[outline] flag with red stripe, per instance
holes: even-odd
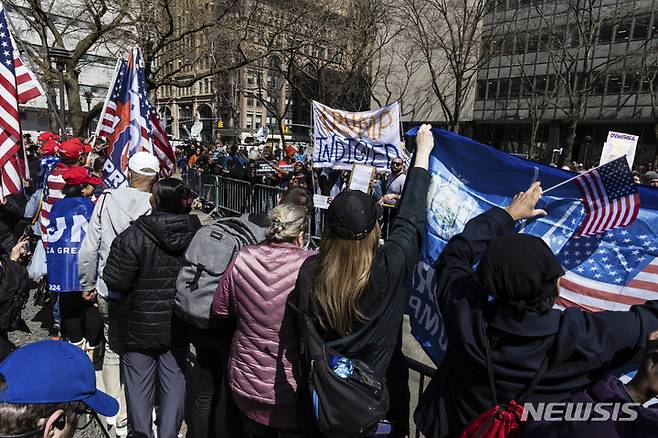
[[[585,218],[578,233],[579,236],[591,236],[613,229],[630,225],[636,218],[640,208],[639,194],[625,155],[599,167],[583,174],[575,180],[580,190],[586,213]]]
[[[174,174],[176,160],[175,153],[171,144],[170,143],[165,129],[162,125],[154,109],[151,106],[150,111],[150,122],[152,129],[153,149],[161,164],[161,173],[165,176],[170,176]]]
[[[21,143],[21,132],[19,110],[19,105],[44,94],[42,89],[33,74],[24,64],[17,49],[8,27],[6,12],[2,4],[0,4],[0,166],[2,190],[0,194],[2,196],[20,191],[22,187],[22,181],[26,176],[26,171]]]
[[[125,184],[128,159],[136,152],[144,150],[152,153],[160,160],[162,175],[171,175],[175,169],[175,157],[173,149],[168,140],[167,135],[149,101],[142,59],[141,50],[137,48],[130,51],[127,61],[119,58],[96,132],[98,136],[108,138],[107,154],[112,168],[106,167],[105,180],[108,186],[113,188]]]

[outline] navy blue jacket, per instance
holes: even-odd
[[[492,355],[498,401],[503,402],[515,399],[527,387],[554,343],[555,354],[551,356],[546,374],[528,401],[560,401],[586,388],[611,371],[630,363],[639,361],[649,333],[658,329],[658,302],[652,301],[623,312],[608,311],[592,313],[573,308],[564,311],[554,310],[543,316],[531,312],[521,313],[508,307],[488,302],[487,294],[477,285],[472,266],[480,259],[489,241],[496,237],[513,231],[514,223],[510,216],[501,208],[494,208],[468,222],[463,232],[451,239],[437,262],[437,299],[446,327],[448,338],[447,354],[436,375],[426,390],[415,416],[419,429],[428,437],[443,437],[460,432],[468,423],[493,405],[493,399],[487,377],[484,343],[483,315],[486,308],[488,331],[493,351]]]

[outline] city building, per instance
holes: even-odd
[[[473,118],[473,135],[477,140],[513,152],[548,161],[557,161],[559,151],[568,143],[573,124],[577,121],[571,157],[573,161],[597,164],[609,131],[617,131],[640,136],[635,164],[656,160],[656,73],[658,69],[656,45],[658,41],[656,2],[651,0],[590,0],[584,3],[592,7],[591,13],[576,8],[578,0],[550,1],[496,0],[494,8],[484,25],[497,32],[491,25],[502,14],[513,20],[512,32],[501,33],[482,55],[490,59],[479,71]]]
[[[322,43],[325,30],[320,29],[304,11],[297,11],[289,5],[283,6],[274,2],[253,2],[242,0],[231,14],[223,18],[234,31],[230,35],[218,36],[208,32],[199,32],[187,36],[179,47],[172,50],[160,62],[166,63],[169,72],[181,69],[173,76],[177,82],[196,77],[203,78],[187,87],[166,85],[158,89],[157,98],[158,111],[166,122],[168,132],[176,139],[187,139],[191,137],[193,125],[199,121],[204,125],[199,136],[204,141],[214,141],[247,143],[253,140],[260,128],[267,128],[269,141],[279,143],[282,131],[286,142],[310,142],[310,99],[317,98],[317,82],[309,72],[319,64],[335,79],[340,80],[346,73],[334,64],[332,46]],[[241,38],[240,47],[252,61],[231,69],[223,69],[227,59],[232,59],[235,42],[220,41],[223,38]],[[179,16],[184,28],[186,20],[195,20],[192,11],[201,0],[178,0],[172,3],[172,9]],[[321,5],[326,12],[326,20],[340,20],[346,6],[338,0]],[[188,62],[196,58],[201,62]],[[225,11],[214,11],[219,15]]]

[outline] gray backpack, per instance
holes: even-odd
[[[258,244],[264,237],[264,229],[248,221],[248,215],[244,215],[238,218],[229,218],[221,219],[215,223],[204,226],[198,230],[185,253],[186,262],[177,277],[175,302],[176,306],[176,314],[181,318],[192,325],[203,329],[209,329],[213,327],[215,322],[211,317],[211,308],[214,294],[226,269],[237,252],[245,246]]]

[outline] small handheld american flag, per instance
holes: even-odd
[[[621,227],[628,226],[634,222],[640,209],[640,201],[639,194],[626,158],[623,156],[612,161],[580,175],[574,179],[580,190],[583,203],[585,207],[586,215],[577,236],[581,237],[592,236]]]

